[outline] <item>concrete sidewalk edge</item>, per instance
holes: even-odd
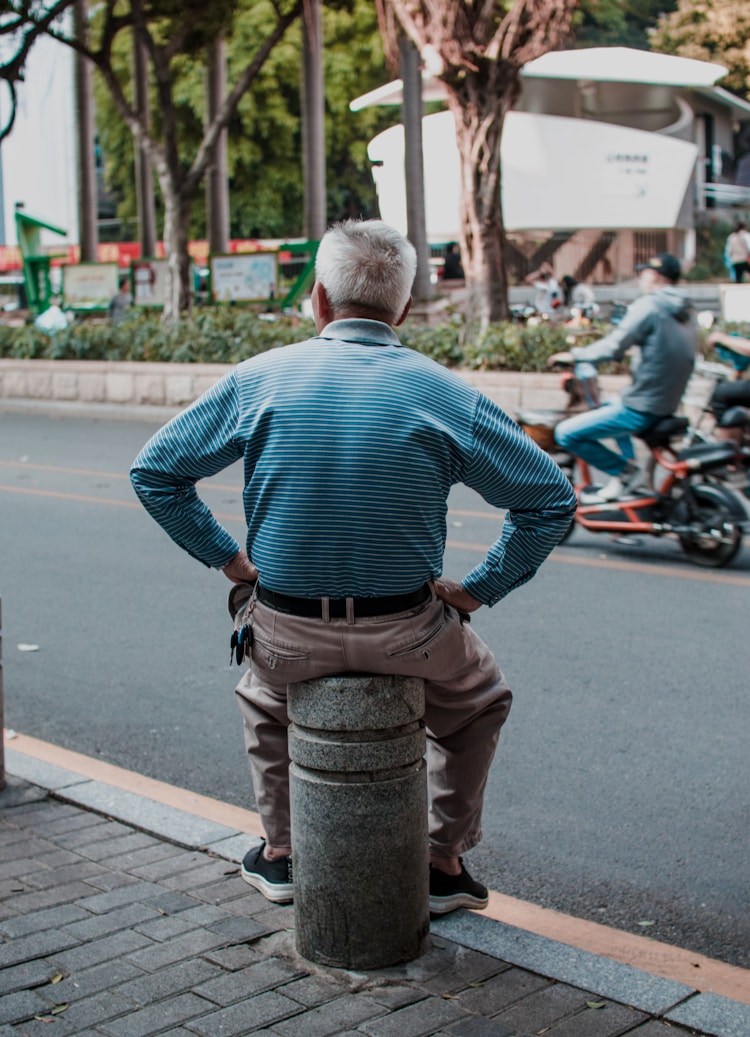
[[[595,991],[600,996],[716,1037],[747,1037],[750,1032],[750,1005],[688,986],[474,913],[462,910],[430,923],[433,934],[556,981]],[[205,851],[237,864],[252,845],[255,837],[223,825],[214,824],[184,810],[180,810],[13,750],[6,745],[5,762],[7,774],[47,791],[53,797],[110,818],[187,849]]]

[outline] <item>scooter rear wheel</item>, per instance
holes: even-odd
[[[714,499],[711,495],[702,493],[700,486],[693,486],[694,501],[691,505],[689,521],[692,528],[692,532],[678,534],[682,548],[693,563],[706,567],[722,567],[728,565],[737,554],[742,544],[742,531],[729,507]]]

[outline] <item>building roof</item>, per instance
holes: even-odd
[[[690,88],[710,96],[724,106],[731,107],[742,113],[741,117],[750,115],[750,104],[714,85],[728,73],[725,67],[715,63],[623,47],[600,47],[550,52],[524,66],[521,71],[522,78],[566,79],[587,82],[622,82]],[[351,111],[378,105],[401,105],[403,82],[399,79],[373,90],[353,100],[350,104]],[[442,82],[426,72],[422,72],[423,101],[445,100],[445,89]]]
[[[728,72],[725,66],[710,62],[624,47],[597,47],[550,52],[526,64],[520,72],[523,77],[584,80],[604,82],[623,82],[696,88],[712,86]]]

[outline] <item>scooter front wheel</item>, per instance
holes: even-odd
[[[693,485],[689,519],[690,531],[678,534],[682,549],[692,562],[705,567],[722,567],[728,565],[737,554],[742,544],[742,531],[731,508],[698,485]]]

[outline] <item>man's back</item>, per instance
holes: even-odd
[[[234,541],[197,497],[193,484],[243,457],[247,551],[267,588],[284,594],[340,597],[390,595],[411,591],[440,574],[445,550],[447,499],[452,484],[463,481],[495,506],[509,511],[500,539],[466,578],[466,586],[494,601],[530,577],[558,539],[575,502],[569,486],[556,466],[499,407],[446,368],[402,345],[387,324],[363,319],[344,319],[329,323],[318,338],[262,354],[242,363],[151,440],[133,464],[132,480],[140,499],[173,538],[194,556],[213,566],[230,551]]]
[[[347,595],[369,587],[369,593],[391,593],[414,588],[433,576],[436,544],[442,549],[445,536],[446,499],[453,483],[460,480],[472,448],[473,423],[478,394],[444,369],[398,343],[385,326],[365,321],[337,321],[335,336],[282,348],[236,368],[239,408],[236,437],[249,461],[244,497],[252,556],[268,587],[294,594],[320,582],[320,593]]]

